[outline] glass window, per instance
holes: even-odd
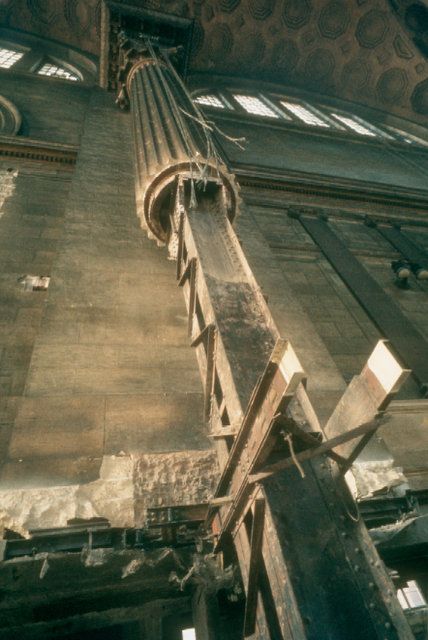
[[[424,597],[415,581],[407,581],[407,586],[403,587],[397,591],[397,596],[400,603],[403,609],[409,609],[421,607],[426,605]]]
[[[234,94],[234,97],[237,101],[248,113],[268,117],[279,118],[279,115],[259,98],[255,96],[244,95],[238,94]]]
[[[428,142],[423,140],[420,138],[411,134],[395,128],[396,127],[388,126],[388,128],[394,135],[396,139],[403,141],[409,144],[417,144],[425,146],[428,146]]]
[[[76,75],[69,71],[57,65],[50,63],[44,63],[42,67],[36,72],[40,75],[55,77],[69,80],[73,81],[77,81],[80,79]]]
[[[428,146],[428,142],[412,134],[400,130],[389,125],[376,126],[353,114],[340,111],[333,111],[326,105],[313,105],[305,101],[276,95],[258,93],[257,95],[232,93],[234,100],[249,114],[265,117],[274,118],[281,121],[292,121],[296,124],[300,122],[306,125],[333,130],[345,131],[367,137],[388,140],[393,140],[409,144]],[[225,96],[217,92],[200,95],[194,98],[194,103],[219,109],[233,109],[232,105]]]
[[[297,103],[293,103],[285,101],[280,101],[280,104],[284,107],[290,112],[306,124],[323,127],[329,127],[330,125],[319,117],[314,113],[307,108],[302,105]]]
[[[212,94],[207,95],[201,95],[195,98],[194,102],[201,105],[224,109],[226,107],[220,99],[220,98]]]
[[[24,54],[21,52],[0,47],[0,68],[8,69],[13,66],[16,62],[22,58]]]
[[[348,128],[361,135],[376,137],[376,134],[372,131],[350,116],[346,116],[341,114],[331,113],[332,118],[333,117]]]

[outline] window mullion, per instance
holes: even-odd
[[[25,53],[23,57],[12,67],[14,71],[30,73],[34,71],[41,62],[44,56],[42,52],[36,49],[31,49]]]

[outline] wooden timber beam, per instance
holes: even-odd
[[[298,453],[293,453],[291,457],[283,459],[275,463],[265,467],[262,471],[255,473],[249,475],[248,479],[251,484],[258,482],[267,478],[278,472],[298,465],[298,463],[308,460],[325,453],[330,454],[335,447],[339,447],[348,443],[362,436],[370,435],[370,438],[384,422],[376,419],[372,421],[361,425],[324,442],[318,446]],[[352,463],[349,459],[343,459],[343,466],[347,471]],[[367,444],[368,440],[364,439],[364,443]],[[352,456],[352,462],[356,457]]]
[[[254,497],[254,485],[281,471],[295,466],[301,471],[300,463],[324,454],[330,455],[338,464],[344,475],[380,426],[388,422],[384,412],[392,398],[411,372],[402,368],[389,349],[385,341],[379,341],[362,372],[352,380],[325,427],[326,440],[322,442],[316,437],[297,426],[293,420],[281,421],[295,390],[303,377],[294,353],[287,358],[287,351],[292,349],[286,342],[279,340],[269,363],[254,393],[217,488],[216,497],[227,493],[233,500],[228,513],[224,516],[217,546],[220,550],[229,533],[235,534]],[[285,425],[291,455],[267,466],[263,464],[272,450],[278,437],[277,425]],[[305,446],[303,451],[295,453],[292,437]],[[275,398],[276,404],[268,403],[271,398]]]
[[[204,401],[204,416],[205,420],[209,419],[211,411],[211,402],[213,393],[215,361],[216,329],[214,324],[210,324],[205,326],[199,334],[192,340],[191,345],[192,347],[196,347],[203,343],[206,356],[206,375]]]
[[[230,507],[228,513],[223,515],[221,531],[217,545],[217,551],[221,548],[227,535],[233,531],[241,517],[253,489],[248,482],[249,475],[267,459],[277,440],[277,418],[284,415],[298,386],[305,378],[305,374],[289,342],[279,339],[266,368],[252,396],[238,433],[216,490],[215,497],[220,497],[228,492],[233,498],[233,503]]]
[[[251,538],[251,545],[248,576],[246,604],[244,622],[244,637],[249,637],[255,632],[257,603],[259,587],[259,581],[258,581],[261,562],[261,557],[263,541],[263,535],[265,512],[265,501],[263,497],[259,497],[255,499],[254,507],[254,511],[252,519]]]

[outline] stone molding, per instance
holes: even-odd
[[[22,123],[22,118],[20,113],[16,106],[9,100],[0,94],[0,135],[14,136],[18,134],[20,128]]]

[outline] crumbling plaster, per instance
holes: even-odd
[[[207,501],[214,491],[218,473],[215,455],[213,451],[187,451],[162,454],[105,456],[100,467],[100,478],[87,484],[5,490],[0,492],[0,534],[7,528],[27,537],[32,529],[44,528],[65,527],[70,519],[101,517],[107,518],[112,526],[131,527],[144,525],[146,509],[153,506],[171,506],[179,504],[193,504]]]

